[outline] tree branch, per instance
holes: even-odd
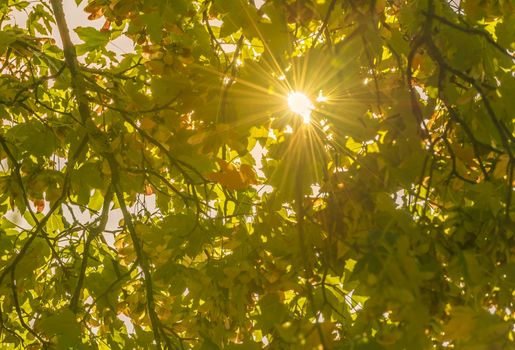
[[[100,221],[97,226],[93,228],[88,236],[86,241],[84,245],[84,249],[80,272],[78,281],[70,302],[70,309],[76,314],[78,310],[78,304],[80,300],[80,296],[86,274],[87,265],[89,253],[89,248],[92,242],[99,234],[103,232],[107,224],[109,212],[110,212],[110,205],[113,198],[113,193],[110,187],[104,197],[104,201],[101,215],[100,216]]]
[[[512,59],[514,59],[513,54],[510,54],[508,50],[497,43],[492,38],[489,33],[479,29],[475,28],[466,28],[452,22],[444,17],[434,14],[429,15],[426,11],[422,13],[426,16],[430,16],[435,19],[444,24],[455,29],[466,33],[478,35],[482,37],[489,43],[502,53]]]
[[[111,172],[111,179],[114,192],[120,206],[126,226],[132,241],[140,267],[143,272],[146,298],[147,302],[147,310],[148,310],[155,341],[158,349],[161,349],[161,333],[164,337],[164,341],[168,344],[167,335],[160,330],[160,322],[156,313],[154,296],[150,266],[146,256],[143,250],[141,242],[137,234],[131,215],[128,210],[122,190],[120,186],[120,180],[118,171],[119,167],[113,155],[108,153],[106,156]]]
[[[63,44],[63,48],[65,56],[65,60],[72,77],[72,87],[78,106],[79,112],[82,122],[86,127],[87,134],[96,136],[100,139],[99,141],[107,143],[101,132],[91,121],[91,112],[88,105],[88,99],[86,91],[84,87],[84,78],[80,72],[74,46],[70,38],[69,33],[64,14],[61,0],[50,0]],[[106,152],[105,156],[108,161],[111,170],[113,190],[120,205],[124,218],[132,239],[141,267],[144,272],[144,282],[146,287],[147,301],[147,306],[151,320],[154,337],[157,347],[161,349],[161,343],[158,320],[155,310],[151,278],[150,272],[138,238],[125,202],[119,183],[118,166],[112,154]],[[109,149],[108,144],[106,144],[105,150]]]

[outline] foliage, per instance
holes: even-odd
[[[514,179],[514,90],[515,12],[511,1],[375,0],[269,0],[265,2],[238,0],[89,0],[85,8],[90,18],[106,21],[101,30],[86,26],[75,30],[83,43],[72,44],[60,0],[24,1],[2,0],[0,103],[1,210],[0,231],[0,337],[2,348],[49,349],[422,349],[449,347],[461,349],[507,349],[513,347],[515,264],[513,249],[515,212],[512,202]],[[309,125],[288,110],[286,99],[290,91],[302,91],[314,101]],[[134,42],[135,51],[119,57],[107,45],[123,34]],[[26,29],[7,21],[17,10],[29,13]],[[62,46],[52,39],[52,29],[60,35]]]

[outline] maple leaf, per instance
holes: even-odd
[[[220,167],[220,171],[207,174],[206,178],[210,180],[218,183],[224,187],[231,190],[242,190],[247,188],[253,184],[257,184],[257,180],[256,175],[254,171],[251,166],[246,164],[242,164],[239,168],[232,164],[222,160],[217,160]]]

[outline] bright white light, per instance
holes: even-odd
[[[289,92],[287,99],[288,105],[290,109],[293,113],[297,114],[303,118],[303,122],[306,124],[310,123],[311,110],[315,109],[310,99],[304,94],[300,92]]]
[[[319,91],[318,97],[316,99],[317,102],[327,102],[328,100],[329,99],[325,96],[324,96],[322,91]]]

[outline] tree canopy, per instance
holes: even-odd
[[[510,0],[266,0],[75,0],[93,20],[101,19],[103,27],[70,27],[61,0],[0,0],[0,38],[0,166],[0,339],[3,349],[413,349],[450,348],[477,350],[513,348],[515,310],[514,209],[515,7]],[[121,55],[108,44],[123,36],[131,40],[135,50]],[[28,14],[26,25],[17,25],[11,20],[20,12]],[[71,41],[72,29],[81,41]]]

